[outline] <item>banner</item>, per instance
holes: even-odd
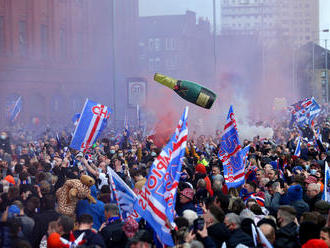
[[[118,174],[109,167],[108,168],[108,173],[110,181],[110,185],[113,192],[119,208],[122,219],[124,220],[128,218],[138,218],[139,216],[135,210],[134,211],[133,206],[137,198],[136,194],[133,191],[118,175]]]
[[[292,118],[290,126],[294,123],[295,123],[300,127],[310,126],[311,128],[313,120],[317,117],[321,110],[320,107],[314,98],[313,96],[312,98],[308,98],[302,101],[300,101],[290,106],[289,108],[292,115]]]
[[[182,165],[182,158],[184,157],[188,134],[187,123],[188,107],[186,107],[174,134],[168,143],[163,149],[158,157],[154,161],[147,179],[147,181],[138,195],[138,201],[135,202],[134,209],[147,221],[157,234],[161,242],[169,246],[175,246],[171,234],[171,230],[175,225],[174,221],[175,213],[176,193],[180,178]]]
[[[222,137],[220,142],[220,146],[218,155],[223,164],[224,170],[224,174],[225,182],[228,188],[236,188],[244,184],[244,180],[245,176],[243,158],[241,152],[241,147],[238,135],[237,126],[232,106],[230,106],[226,122],[224,129],[224,133]]]
[[[328,202],[330,202],[330,170],[328,164],[328,163],[329,162],[325,161],[325,179],[324,186],[323,199]]]
[[[10,111],[10,122],[12,122],[12,123],[16,121],[22,109],[22,97],[20,96],[16,101],[13,107]]]
[[[86,99],[83,109],[74,132],[72,140],[70,146],[72,148],[80,151],[85,152],[92,146],[106,126],[106,125],[111,113],[111,109],[106,106],[97,103],[90,100]]]
[[[294,156],[299,157],[301,156],[301,137],[296,138],[298,139],[295,151]]]

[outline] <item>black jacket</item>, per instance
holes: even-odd
[[[254,247],[254,243],[252,238],[241,229],[240,228],[232,231],[231,230],[230,236],[227,242],[226,243],[228,248],[235,248],[238,244],[242,244],[249,247]]]
[[[5,153],[11,154],[12,152],[11,150],[9,137],[5,138],[7,139],[0,139],[0,149],[3,149]]]
[[[86,230],[77,230],[73,232],[74,236],[76,239],[83,233],[85,233],[83,240],[87,240],[86,241],[85,245],[88,246],[98,245],[99,247],[103,248],[107,247],[105,245],[105,243],[102,237],[102,236],[88,229]]]
[[[122,227],[124,224],[121,220],[117,220],[112,223],[109,224],[102,229],[100,233],[102,236],[106,244],[106,247],[112,248],[121,247],[125,247],[125,246],[127,242],[127,238],[125,234],[122,229]]]
[[[276,240],[274,246],[276,248],[284,248],[282,247],[289,248],[296,248],[300,247],[300,245],[298,239],[298,232],[297,225],[293,222],[291,222],[291,223],[279,229],[276,233]]]
[[[59,217],[61,215],[54,210],[52,209],[50,210],[48,210],[41,213],[36,214],[34,217],[35,224],[32,233],[32,239],[31,241],[32,247],[39,247],[41,239],[42,239],[43,235],[47,234],[48,226],[49,222],[54,221],[56,221]]]
[[[307,202],[310,208],[310,211],[314,211],[315,209],[315,203],[320,200],[322,200],[322,193],[320,193],[314,197],[310,199],[308,199],[308,202]]]
[[[222,243],[228,240],[230,235],[230,233],[228,229],[226,227],[224,223],[217,223],[207,228],[209,238],[210,237],[215,242],[216,246],[217,247],[221,247]]]

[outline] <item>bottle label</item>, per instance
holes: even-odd
[[[210,98],[210,96],[206,94],[201,91],[196,101],[196,104],[203,107],[206,107],[208,102]]]

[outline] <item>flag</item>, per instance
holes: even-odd
[[[125,131],[128,131],[129,129],[128,120],[127,113],[125,113],[124,126]]]
[[[175,132],[166,146],[162,150],[158,157],[154,161],[151,167],[146,183],[137,196],[138,198],[134,205],[134,209],[147,221],[157,234],[162,243],[171,246],[175,246],[171,234],[171,230],[175,225],[174,221],[175,213],[176,193],[180,178],[182,165],[182,160],[184,156],[187,140],[188,131],[187,124],[188,107],[186,107],[180,120]]]
[[[88,241],[85,239],[83,239],[85,235],[85,232],[84,232],[76,239],[71,230],[70,235],[70,239],[69,241],[65,239],[62,237],[60,237],[60,241],[62,242],[62,247],[65,248],[72,248],[77,247],[86,243]]]
[[[256,247],[257,247],[258,242],[256,241],[258,240],[257,237],[258,236],[257,233],[256,228],[254,224],[251,224],[252,235],[255,248]]]
[[[326,202],[330,202],[330,171],[327,161],[325,161],[325,180],[324,185],[323,200],[328,201]]]
[[[295,151],[294,156],[299,157],[300,157],[301,153],[301,137],[296,138],[298,139]]]
[[[250,148],[250,145],[249,145],[245,147],[240,151],[240,155],[241,155],[244,166],[247,164],[247,159]]]
[[[258,233],[259,239],[260,242],[262,247],[267,248],[273,248],[273,246],[271,244],[260,229],[258,226],[256,229]]]
[[[90,100],[86,99],[83,109],[73,135],[70,146],[72,148],[84,152],[88,151],[92,146],[99,136],[105,127],[106,127],[107,121],[110,117],[111,109],[105,105],[99,104]]]
[[[241,154],[241,147],[238,135],[237,126],[234,114],[232,105],[231,104],[228,114],[226,122],[224,129],[224,133],[222,137],[220,142],[220,146],[218,155],[223,164],[224,170],[224,176],[226,184],[228,188],[236,188],[244,184],[244,177],[245,177],[243,160]]]
[[[80,116],[80,113],[78,113],[74,114],[74,116],[72,117],[72,121],[75,127],[76,126],[77,126]]]
[[[22,109],[22,98],[23,97],[19,96],[10,112],[10,122],[12,122],[12,123],[16,121]]]
[[[137,121],[138,128],[140,128],[140,107],[138,103],[136,106]]]
[[[108,168],[108,173],[110,181],[110,185],[120,211],[121,217],[124,220],[131,217],[136,219],[140,216],[137,213],[133,208],[134,203],[137,199],[136,195],[133,191],[122,179],[118,174],[109,167]]]
[[[318,104],[314,98],[313,96],[312,98],[308,98],[304,100],[298,102],[290,106],[289,108],[292,115],[291,121],[291,125],[294,122],[300,127],[310,126],[311,127],[313,123],[313,121],[319,114],[321,110],[320,106]]]

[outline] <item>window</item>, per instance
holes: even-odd
[[[148,63],[149,67],[149,71],[154,71],[154,59],[153,58],[149,58],[149,65]]]
[[[153,50],[154,44],[154,40],[151,38],[149,38],[148,42],[148,46],[150,50]]]
[[[60,54],[61,58],[65,58],[67,54],[66,45],[66,39],[65,32],[64,28],[61,28],[60,31]]]
[[[166,50],[175,50],[176,45],[175,44],[175,39],[173,38],[167,38],[166,41]]]
[[[4,17],[2,16],[0,16],[0,54],[4,54],[5,50],[5,32]]]
[[[26,22],[24,21],[19,21],[19,37],[18,35],[19,41],[19,52],[21,56],[26,56],[27,54],[27,39]]]
[[[155,61],[154,68],[156,71],[160,69],[160,59],[158,56],[156,59],[155,57],[154,63]]]
[[[46,58],[48,55],[48,26],[44,24],[42,24],[41,27],[41,54],[43,58]]]
[[[156,51],[160,51],[161,47],[161,42],[159,38],[156,38],[154,41],[155,52]]]

